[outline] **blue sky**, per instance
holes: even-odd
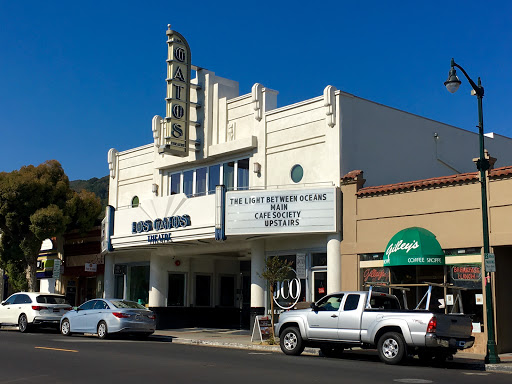
[[[166,31],[168,22],[189,41],[193,64],[214,71],[217,75],[239,81],[241,94],[248,93],[255,82],[279,91],[278,107],[321,95],[325,86],[330,85],[357,96],[476,132],[478,100],[470,94],[470,86],[459,71],[462,84],[457,94],[449,94],[444,87],[452,56],[476,82],[479,75],[485,88],[484,107],[484,130],[512,137],[512,1],[507,1],[358,1],[180,1],[16,1],[0,0],[0,170],[9,172],[29,164],[37,165],[49,159],[59,160],[71,180],[108,175],[107,152],[112,146],[120,151],[152,143],[151,119],[156,114],[165,115]]]

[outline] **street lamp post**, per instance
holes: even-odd
[[[485,157],[484,148],[483,118],[482,101],[484,94],[484,89],[482,86],[480,76],[478,79],[478,85],[472,80],[461,66],[455,63],[453,57],[451,60],[451,67],[448,79],[444,84],[449,92],[453,93],[457,91],[461,83],[456,74],[455,66],[461,70],[471,85],[478,101],[478,119],[480,154],[477,163],[477,168],[480,172],[481,194],[482,219],[483,239],[483,248],[484,256],[490,252],[489,241],[488,214],[487,201],[486,172],[490,167],[489,160]],[[499,363],[500,361],[496,348],[494,326],[494,322],[492,298],[492,294],[490,280],[490,273],[485,270],[485,263],[483,262],[484,271],[487,277],[485,282],[486,300],[486,317],[488,341],[487,342],[487,350],[485,360],[488,363]]]

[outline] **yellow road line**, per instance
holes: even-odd
[[[46,347],[35,347],[35,349],[40,349],[53,350],[58,351],[71,352],[75,352],[73,353],[79,352],[78,350],[74,350],[62,349]]]

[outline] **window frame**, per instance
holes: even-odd
[[[210,182],[210,168],[217,166],[219,167],[219,172],[218,179],[220,185],[225,185],[224,174],[224,164],[234,162],[233,173],[233,189],[229,190],[250,190],[250,166],[252,157],[248,156],[249,157],[241,157],[220,162],[212,164],[206,164],[187,169],[185,169],[178,171],[171,171],[167,172],[168,185],[167,192],[167,196],[172,196],[171,191],[172,184],[171,179],[173,175],[180,175],[179,188],[179,193],[184,194],[184,174],[187,172],[192,172],[192,194],[188,198],[211,195],[215,195],[215,186],[211,189]],[[249,167],[248,170],[248,186],[238,186],[238,173],[239,169],[238,166],[239,162],[239,161],[248,160]],[[204,168],[206,169],[206,188],[205,192],[197,193],[197,171]]]

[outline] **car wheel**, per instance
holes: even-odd
[[[299,329],[295,327],[290,327],[285,329],[280,336],[280,345],[281,349],[285,354],[290,355],[300,355],[303,351],[305,347]]]
[[[394,332],[386,333],[379,339],[377,349],[378,347],[378,351],[379,357],[384,363],[393,365],[401,362],[406,355],[406,345],[402,335],[398,333]]]
[[[28,323],[28,320],[26,315],[25,314],[21,314],[18,320],[18,326],[19,330],[21,333],[25,333],[29,331],[30,327]]]
[[[61,328],[60,330],[62,335],[67,336],[71,336],[70,325],[70,323],[68,319],[64,319],[61,324]]]
[[[99,339],[106,339],[108,335],[108,331],[107,324],[106,325],[105,321],[100,321],[97,328],[97,335]]]
[[[321,355],[325,357],[338,357],[342,356],[342,355],[344,348],[339,346],[321,346],[320,349]]]

